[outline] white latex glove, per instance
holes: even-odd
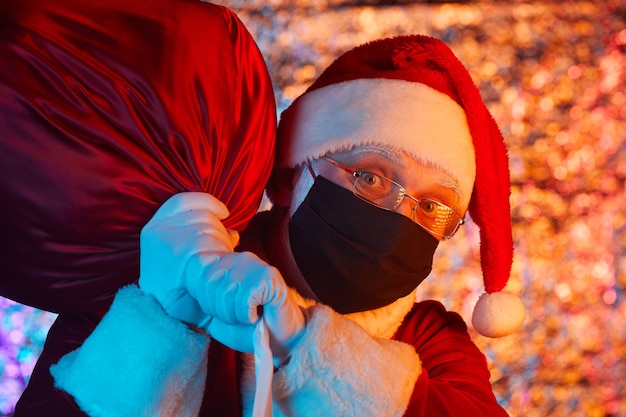
[[[187,287],[189,292],[199,303],[206,314],[212,318],[203,328],[214,338],[232,349],[253,354],[253,333],[261,315],[268,331],[271,349],[275,365],[279,365],[290,353],[299,341],[306,328],[306,322],[302,311],[291,294],[279,271],[248,251],[240,253],[227,253],[221,256],[219,260],[196,258],[190,262],[187,273]],[[215,258],[211,254],[206,258]]]
[[[198,327],[202,327],[208,319],[195,299],[188,293],[185,281],[187,268],[191,261],[196,266],[206,261],[217,260],[216,255],[232,252],[239,239],[237,232],[225,229],[221,221],[229,215],[225,205],[209,194],[197,192],[188,192],[174,195],[159,208],[153,217],[143,228],[140,237],[140,272],[139,285],[143,291],[152,295],[159,301],[169,315]]]

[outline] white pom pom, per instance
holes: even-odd
[[[521,300],[516,295],[506,292],[485,293],[481,295],[474,309],[472,320],[473,327],[481,334],[485,336],[494,338],[508,335],[512,333],[520,327],[524,320],[526,315],[524,306]]]

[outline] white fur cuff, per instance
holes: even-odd
[[[201,403],[206,371],[206,355],[209,343],[208,337],[194,332],[181,322],[168,316],[155,299],[133,285],[119,290],[111,308],[102,321],[80,348],[66,355],[50,369],[57,386],[73,396],[83,411],[94,417],[107,416],[127,417],[172,415],[181,416],[197,415]]]
[[[372,337],[357,324],[322,305],[310,307],[306,334],[292,354],[290,362],[274,376],[273,389],[275,411],[281,415],[305,417],[312,416],[401,416],[408,404],[416,382],[421,372],[421,363],[417,354],[412,346],[396,341]]]

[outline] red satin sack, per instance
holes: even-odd
[[[274,95],[263,57],[243,24],[228,9],[194,0],[161,0],[139,1],[115,0],[3,0],[0,4],[0,295],[52,312],[70,313],[106,308],[119,287],[135,281],[139,275],[139,237],[141,229],[163,202],[179,191],[202,191],[211,193],[225,203],[231,212],[225,226],[241,231],[256,212],[273,163],[276,118]]]

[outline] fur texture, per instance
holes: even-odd
[[[376,310],[343,316],[324,306],[296,295],[300,305],[304,307],[308,317],[307,332],[291,356],[291,361],[274,375],[273,388],[274,416],[361,416],[402,415],[408,403],[416,381],[421,373],[421,364],[418,356],[412,346],[399,342],[390,340],[415,301],[415,292],[387,306]],[[251,415],[255,386],[254,367],[252,355],[248,355],[245,363],[242,390],[245,417]],[[314,398],[328,398],[329,401],[310,403]]]
[[[400,80],[358,79],[324,87],[310,92],[300,98],[290,120],[292,124],[290,140],[284,146],[278,164],[285,166],[296,166],[309,159],[315,159],[328,153],[348,150],[356,146],[384,146],[405,151],[417,160],[437,166],[449,173],[459,182],[463,207],[467,207],[472,191],[476,169],[473,145],[465,113],[461,107],[448,96],[424,84]]]
[[[128,286],[119,291],[110,310],[96,329],[80,348],[66,355],[50,369],[57,387],[69,393],[75,398],[81,409],[93,417],[103,417],[174,416],[179,417],[196,416],[200,407],[206,374],[206,362],[209,339],[204,335],[194,332],[182,323],[168,316],[155,299],[134,286]],[[132,358],[132,361],[123,361],[119,358]]]

